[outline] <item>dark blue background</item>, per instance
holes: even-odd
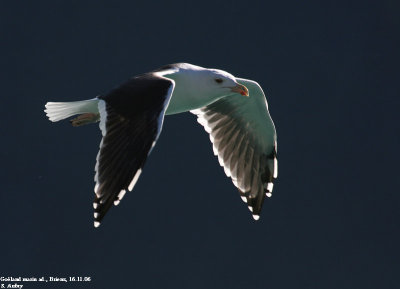
[[[1,60],[0,193],[0,276],[92,276],[90,284],[24,284],[26,288],[331,288],[398,288],[400,267],[399,232],[400,207],[399,148],[399,1],[286,1],[274,2],[164,1],[159,3],[151,1],[0,1]],[[189,113],[166,117],[162,134],[134,191],[128,194],[118,208],[112,208],[99,229],[93,229],[93,170],[101,134],[97,125],[73,129],[67,122],[53,124],[47,120],[43,111],[45,102],[87,99],[106,92],[131,76],[154,69],[165,64],[183,61],[203,66],[223,69],[237,76],[257,80],[266,92],[278,135],[279,176],[272,199],[266,199],[260,221],[254,222],[234,187],[213,155],[208,136]]]

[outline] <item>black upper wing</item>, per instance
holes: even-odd
[[[96,181],[94,206],[95,210],[95,227],[99,226],[101,221],[113,203],[117,205],[127,191],[132,189],[140,174],[148,155],[155,143],[160,133],[165,111],[170,99],[174,86],[174,81],[150,73],[138,76],[131,79],[104,96],[100,96],[99,108],[100,114],[100,126],[103,136],[97,157],[95,181]]]

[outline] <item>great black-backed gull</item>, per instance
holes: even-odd
[[[154,71],[136,76],[112,90],[108,93],[89,100],[70,102],[47,102],[45,111],[49,119],[54,122],[76,115],[71,121],[73,126],[79,126],[100,121],[102,136],[100,147],[96,160],[95,174],[94,224],[97,228],[112,204],[118,205],[126,192],[133,189],[141,173],[146,160],[160,135],[165,115],[180,113],[189,111],[197,116],[197,120],[209,134],[213,146],[213,150],[226,174],[238,189],[242,199],[248,206],[254,219],[258,221],[265,196],[270,197],[272,193],[273,183],[277,176],[277,148],[275,127],[269,113],[266,98],[259,84],[251,80],[236,78],[225,71],[205,68],[185,63],[179,63],[161,67]]]

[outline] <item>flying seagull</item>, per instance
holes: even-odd
[[[277,148],[275,127],[269,113],[266,98],[259,84],[254,81],[235,77],[225,71],[205,68],[186,63],[179,63],[164,66],[156,70],[133,77],[108,93],[89,100],[70,102],[47,102],[45,111],[50,121],[55,122],[75,115],[79,115],[70,121],[74,127],[99,122],[102,135],[99,152],[96,159],[95,172],[94,226],[98,227],[103,218],[112,205],[118,205],[126,192],[133,189],[141,173],[146,160],[160,135],[165,115],[175,114],[189,111],[197,116],[197,120],[209,134],[213,146],[213,150],[226,174],[237,188],[242,199],[246,203],[254,219],[258,221],[265,196],[271,197],[274,181],[277,177]]]

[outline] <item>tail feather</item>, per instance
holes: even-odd
[[[82,101],[68,102],[49,102],[45,105],[46,109],[44,110],[46,114],[50,121],[54,122],[62,120],[77,114],[90,113],[98,113],[98,101],[100,101],[96,98],[94,99],[86,100]]]

